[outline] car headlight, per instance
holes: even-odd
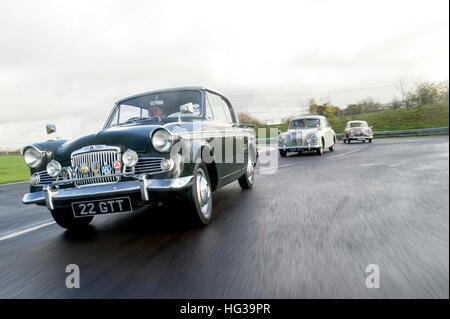
[[[153,134],[151,139],[152,141],[153,146],[157,151],[161,152],[165,152],[169,151],[172,146],[173,142],[173,140],[172,136],[167,130],[163,129],[157,129]]]
[[[48,174],[52,177],[57,177],[61,172],[61,167],[60,163],[54,160],[51,160],[47,165],[47,166],[46,170]]]
[[[30,146],[24,153],[24,160],[27,166],[31,168],[35,168],[40,166],[42,163],[44,157],[44,153],[40,152],[34,148]]]
[[[318,140],[318,136],[314,133],[312,133],[308,135],[307,139],[307,143],[313,144]]]
[[[138,160],[138,154],[134,151],[130,149],[129,149],[123,153],[122,160],[125,166],[129,167],[133,167],[137,164]]]

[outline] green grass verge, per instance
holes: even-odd
[[[388,110],[370,113],[360,114],[333,118],[329,118],[330,123],[334,130],[337,134],[342,133],[348,121],[353,120],[365,120],[372,126],[374,131],[389,131],[426,128],[445,127],[449,127],[449,102],[435,104],[391,110]],[[289,124],[276,124],[272,125],[255,126],[258,135],[257,128],[274,128],[279,129],[283,132],[287,130]]]
[[[24,181],[28,180],[30,176],[30,170],[26,165],[24,161],[22,156],[18,155],[2,155],[0,158],[0,184],[15,182]]]

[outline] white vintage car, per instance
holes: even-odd
[[[363,142],[367,141],[371,144],[373,137],[373,133],[372,126],[369,126],[367,122],[360,120],[350,121],[348,122],[344,131],[343,138],[343,143],[349,143],[353,140],[361,141]]]
[[[329,149],[329,151],[334,151],[336,142],[336,135],[329,122],[324,116],[311,115],[309,116],[297,117],[291,120],[289,127],[287,132],[281,133],[278,137],[278,149],[281,157],[285,157],[288,152],[294,152],[313,151],[322,156],[324,149]]]

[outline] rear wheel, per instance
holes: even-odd
[[[369,141],[370,144],[372,141],[372,139],[367,140]]]
[[[284,150],[280,150],[279,152],[281,157],[286,157],[287,153],[288,152]]]
[[[196,225],[205,225],[209,223],[212,219],[212,191],[211,184],[206,165],[202,162],[197,164],[194,168],[194,179],[192,187],[185,192],[184,198],[188,207],[191,219]]]
[[[335,150],[336,141],[336,137],[334,136],[333,140],[333,144],[330,148],[329,146],[329,151],[332,152]]]
[[[253,187],[254,181],[254,164],[251,160],[249,157],[246,172],[246,173],[238,179],[238,182],[242,189],[250,189]]]
[[[88,225],[92,220],[94,216],[83,217],[79,217],[75,218],[70,208],[58,208],[51,211],[51,214],[57,224],[62,227],[66,229],[79,229],[84,227]]]

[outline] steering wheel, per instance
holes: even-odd
[[[142,118],[138,117],[131,117],[133,118],[129,118],[124,124],[129,123],[131,123],[137,120],[139,120]]]

